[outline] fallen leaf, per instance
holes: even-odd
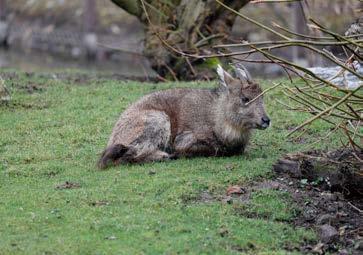
[[[227,193],[226,191],[227,196],[229,196],[233,194],[241,194],[245,193],[245,191],[242,187],[237,185],[232,185],[234,186],[231,186],[227,188]]]
[[[313,247],[312,252],[315,254],[322,254],[324,253],[323,248],[324,248],[324,244],[321,242],[318,243],[318,244]]]

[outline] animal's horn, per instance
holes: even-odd
[[[226,87],[226,88],[228,87],[228,83],[232,80],[233,80],[233,77],[227,72],[223,69],[221,65],[218,65],[216,70],[217,72],[220,83],[220,84],[222,87]]]
[[[241,64],[240,63],[236,63],[235,65],[234,63],[234,68],[236,76],[241,80],[244,81],[244,80],[250,83],[251,81],[252,83],[252,78],[250,74],[246,68]]]

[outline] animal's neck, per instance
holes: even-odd
[[[234,126],[230,123],[226,121],[220,121],[215,124],[215,132],[219,139],[225,144],[229,144],[246,143],[249,139],[251,131],[248,129],[242,129]]]
[[[223,143],[228,144],[243,143],[247,143],[249,139],[251,133],[251,129],[245,129],[239,126],[235,123],[227,116],[226,111],[223,107],[223,102],[219,102],[215,105],[214,112],[214,131],[217,136]]]

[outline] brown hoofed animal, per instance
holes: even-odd
[[[180,157],[205,156],[218,156],[239,154],[244,151],[250,137],[252,129],[264,129],[269,126],[270,120],[265,111],[262,95],[248,105],[247,103],[262,92],[260,86],[252,80],[244,66],[234,65],[234,78],[219,65],[217,71],[219,78],[219,87],[214,89],[171,89],[152,93],[141,98],[122,113],[113,130],[107,146],[97,164],[101,168],[124,163],[139,163],[165,160]]]

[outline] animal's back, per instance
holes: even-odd
[[[126,145],[128,145],[134,141],[138,135],[145,127],[145,123],[148,119],[148,115],[157,112],[163,113],[168,121],[170,122],[171,139],[175,138],[176,134],[181,132],[184,130],[192,130],[196,127],[209,125],[212,121],[210,113],[215,95],[213,91],[206,89],[167,89],[169,90],[160,91],[147,95],[143,97],[134,103],[123,112],[116,124],[111,135],[108,145],[119,143]],[[164,124],[165,118],[161,118],[159,125]]]

